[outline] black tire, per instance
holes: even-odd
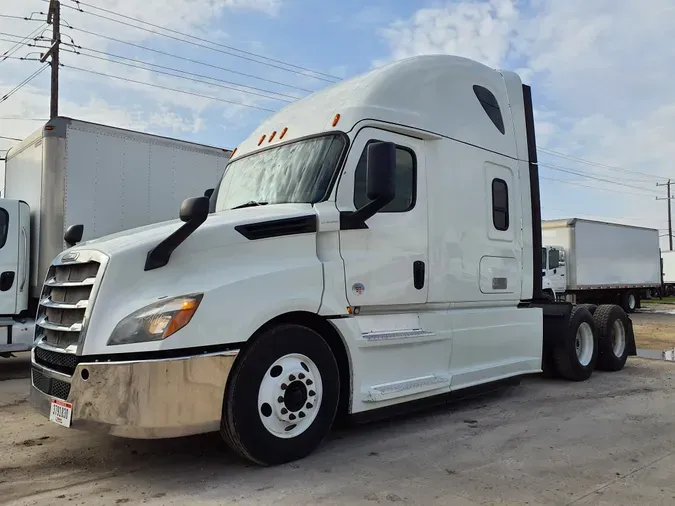
[[[621,306],[626,313],[633,313],[639,306],[639,293],[632,291],[626,291],[621,296]]]
[[[576,306],[585,308],[593,315],[597,309],[598,306],[597,305],[588,303],[589,304],[580,304]]]
[[[629,322],[628,317],[624,311],[617,305],[600,305],[593,316],[597,327],[599,340],[598,347],[599,353],[596,367],[600,370],[615,372],[623,369],[627,360],[629,353],[628,343],[634,339],[632,326]],[[618,321],[623,327],[623,350],[618,354],[620,347],[619,345],[615,351],[614,343],[617,336],[615,334],[616,330],[614,324]]]
[[[575,306],[572,310],[570,317],[569,324],[565,338],[554,350],[553,356],[556,368],[561,377],[573,381],[584,381],[590,377],[594,369],[598,354],[598,335],[595,323],[591,314],[587,308],[579,306]],[[591,333],[592,350],[589,359],[586,364],[582,364],[577,353],[577,331],[583,326],[588,326]]]
[[[292,324],[282,324],[263,332],[238,359],[230,374],[225,394],[221,424],[221,434],[230,447],[242,457],[264,466],[277,465],[304,458],[319,446],[330,430],[336,415],[340,390],[338,365],[330,347],[318,333],[304,326]],[[261,420],[258,403],[260,385],[274,362],[288,354],[301,354],[311,360],[319,371],[322,385],[321,399],[316,416],[307,429],[295,437],[285,438],[278,437],[268,430]],[[273,413],[267,416],[277,416]]]

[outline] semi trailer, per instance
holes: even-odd
[[[599,304],[618,304],[629,314],[640,307],[640,300],[661,287],[661,255],[658,230],[649,228],[575,218],[569,219],[544,221],[542,227],[542,274],[550,283],[557,296],[574,303]]]
[[[10,149],[6,156],[3,197],[0,202],[0,356],[8,356],[15,352],[29,351],[33,343],[35,317],[47,272],[53,259],[68,246],[68,238],[64,236],[70,225],[75,225],[70,233],[76,239],[91,239],[128,229],[176,218],[179,205],[184,199],[214,187],[223,171],[231,151],[64,117],[58,117],[49,121],[30,136]],[[41,301],[55,311],[62,311],[56,302]],[[79,307],[84,308],[86,301],[73,300]],[[74,330],[79,323],[72,321]]]
[[[337,418],[364,421],[398,411],[502,386],[524,375],[544,373],[574,381],[587,380],[596,368],[618,372],[636,351],[631,320],[619,306],[604,305],[593,308],[548,300],[542,294],[540,197],[531,91],[514,72],[495,70],[468,59],[443,54],[401,60],[326,88],[289,105],[263,122],[234,152],[210,198],[196,196],[181,203],[180,219],[82,242],[56,256],[47,274],[41,300],[61,303],[59,312],[41,303],[32,360],[31,404],[55,424],[130,438],[163,438],[218,431],[237,454],[264,466],[306,457],[320,444]],[[86,299],[84,308],[70,302]]]

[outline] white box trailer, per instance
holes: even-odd
[[[661,252],[663,283],[663,294],[667,296],[671,296],[675,295],[675,251],[663,251]]]
[[[543,275],[551,281],[551,285],[558,295],[566,297],[577,303],[619,303],[628,312],[635,311],[647,290],[656,289],[661,285],[659,230],[649,228],[575,218],[570,219],[542,221],[542,253]]]
[[[64,234],[70,225],[83,225],[82,240],[90,240],[129,229],[177,218],[179,204],[186,198],[202,194],[216,184],[229,158],[230,150],[167,138],[63,117],[52,120],[7,152],[3,197],[0,205],[0,354],[29,349],[33,339],[32,321],[50,263],[65,247]]]

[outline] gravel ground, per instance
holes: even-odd
[[[637,347],[642,349],[659,350],[670,348],[675,348],[675,304],[643,303],[643,308],[638,312],[631,315],[635,332]]]
[[[3,427],[0,445],[0,503],[17,505],[98,504],[204,505],[227,504],[270,504],[281,505],[322,504],[400,504],[449,505],[498,504],[559,505],[572,504],[625,505],[675,504],[675,404],[671,401],[675,363],[632,358],[624,371],[617,373],[596,373],[588,382],[572,383],[532,377],[500,394],[446,406],[388,421],[335,431],[316,453],[301,461],[276,468],[258,468],[234,458],[215,435],[160,441],[132,441],[70,430],[52,424],[33,411],[26,401],[28,387],[27,358],[0,361],[0,423]]]

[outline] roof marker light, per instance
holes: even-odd
[[[284,139],[283,138],[287,132],[288,130],[288,128],[286,127],[284,127],[281,132],[280,137],[280,139]]]
[[[338,123],[340,119],[340,115],[338,112],[334,117],[333,119],[332,126],[335,127]]]
[[[258,143],[258,146],[260,146],[263,142],[266,136],[267,135],[263,134],[260,139]]]
[[[273,131],[269,138],[268,142],[272,142],[274,138],[275,137],[277,132],[275,131]]]

